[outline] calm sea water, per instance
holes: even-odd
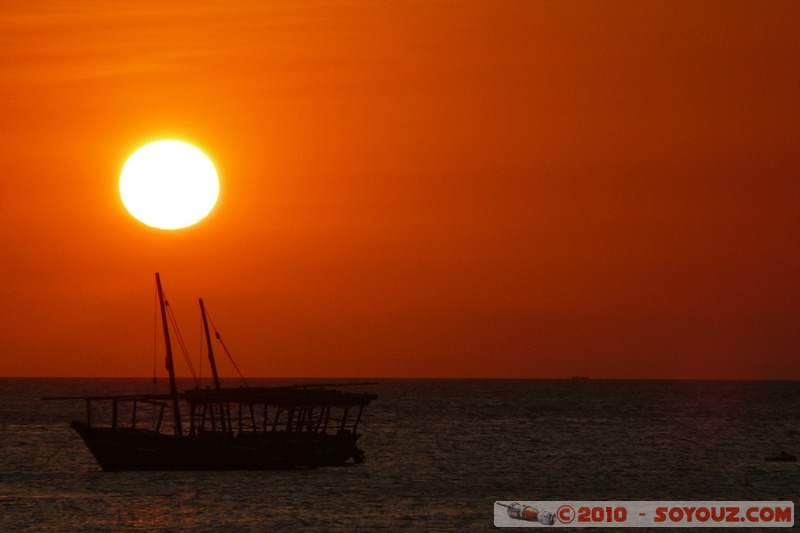
[[[0,530],[195,531],[244,530],[481,530],[493,528],[493,502],[503,500],[800,500],[800,462],[766,462],[763,457],[783,450],[800,456],[800,382],[744,382],[559,380],[384,380],[366,389],[379,395],[363,419],[361,446],[368,456],[365,465],[310,470],[255,472],[101,472],[81,440],[69,430],[69,420],[85,418],[82,402],[43,402],[45,396],[140,392],[153,392],[149,380],[123,379],[0,379]],[[285,384],[302,380],[252,380],[250,385]]]

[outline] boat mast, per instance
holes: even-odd
[[[210,333],[207,321],[207,317],[203,300],[201,297],[199,301],[205,335],[208,351],[208,356],[216,389],[221,389],[221,387],[215,361]]]
[[[167,369],[169,374],[170,382],[170,394],[172,398],[175,429],[175,436],[182,437],[182,427],[179,408],[179,401],[176,383],[173,360],[171,345],[168,327],[168,323],[165,306],[165,301],[159,274],[160,273],[156,273],[156,281],[159,300],[162,319],[162,323],[165,340]]]
[[[216,390],[220,390],[221,386],[216,366],[211,338],[205,309],[203,300],[201,297],[199,301],[204,331],[207,344],[208,354]],[[226,424],[226,404],[220,401],[219,406],[220,421],[223,433],[227,430],[226,426],[230,427],[230,420],[229,407],[228,410],[228,419]]]

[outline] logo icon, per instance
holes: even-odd
[[[553,512],[546,511],[541,511],[531,506],[523,505],[518,502],[513,502],[510,504],[506,504],[499,502],[495,502],[499,505],[506,508],[509,516],[515,519],[534,522],[538,522],[544,525],[553,525],[557,519]]]

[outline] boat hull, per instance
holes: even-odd
[[[214,432],[188,437],[178,437],[149,430],[93,427],[79,421],[75,421],[70,425],[82,438],[102,469],[106,471],[157,470],[266,470],[337,465],[363,461],[363,453],[356,445],[357,435],[350,432],[341,432],[335,435],[307,432],[271,432],[234,435]]]

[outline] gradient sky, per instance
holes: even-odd
[[[148,376],[153,372],[154,272],[159,271],[193,357],[200,357],[198,297],[202,297],[241,370],[248,376],[381,377],[538,377],[800,379],[800,2],[688,1],[536,1],[224,2],[4,0],[0,9],[0,246],[1,376]],[[118,196],[118,177],[126,158],[143,143],[164,137],[195,143],[213,159],[221,178],[221,200],[208,218],[192,228],[171,232],[149,228],[127,214]],[[222,361],[222,374],[235,375]]]

